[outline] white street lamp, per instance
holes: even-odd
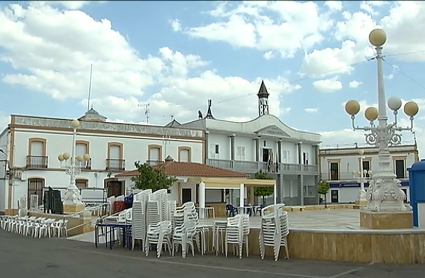
[[[353,176],[354,177],[359,179],[361,188],[360,188],[359,192],[358,201],[358,205],[365,205],[367,202],[366,196],[366,192],[364,188],[364,184],[367,178],[371,176],[372,175],[372,171],[364,169],[363,168],[364,151],[360,149],[359,153],[360,157],[360,170],[358,171],[354,171],[352,172]]]
[[[76,186],[76,175],[81,174],[81,169],[90,158],[89,154],[87,154],[76,156],[75,154],[76,150],[76,135],[77,129],[80,125],[79,121],[75,119],[71,122],[71,126],[73,130],[72,149],[72,154],[65,153],[58,155],[58,159],[61,163],[61,167],[66,170],[66,174],[70,175],[70,183],[65,194],[64,199],[64,206],[84,206],[80,195],[79,190]],[[70,164],[68,162],[70,158]]]
[[[387,39],[386,33],[380,29],[375,29],[370,32],[369,40],[376,50],[378,94],[378,110],[374,107],[370,107],[366,109],[365,114],[366,119],[370,122],[370,126],[362,127],[356,127],[354,121],[356,116],[360,110],[360,106],[359,102],[355,100],[351,100],[346,103],[345,108],[346,112],[351,116],[353,130],[361,130],[369,132],[366,136],[366,143],[379,147],[378,160],[379,169],[374,173],[366,195],[367,203],[366,209],[372,211],[408,211],[411,207],[403,205],[406,198],[405,194],[400,187],[400,181],[396,179],[396,175],[393,172],[389,149],[389,145],[399,145],[401,142],[401,135],[396,133],[398,131],[412,131],[413,127],[413,121],[419,110],[418,106],[414,101],[407,102],[404,106],[404,111],[406,115],[410,117],[410,127],[399,127],[397,121],[397,114],[402,105],[402,101],[396,97],[391,97],[388,101],[388,106],[393,112],[395,119],[393,123],[389,123],[386,112],[384,82],[382,67],[382,63],[383,57],[382,52],[383,46]],[[378,125],[375,125],[375,120],[378,120]]]

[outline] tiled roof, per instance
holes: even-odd
[[[170,161],[151,166],[154,168],[160,168],[164,169],[165,174],[170,176],[191,177],[207,177],[240,178],[246,178],[250,176],[247,174],[237,172],[220,168],[199,163],[189,162],[184,162]],[[115,175],[117,177],[130,177],[139,175],[139,173],[136,169],[131,171],[128,171]]]

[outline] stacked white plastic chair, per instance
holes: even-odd
[[[157,248],[157,257],[160,257],[164,244],[169,251],[171,256],[171,240],[172,230],[171,221],[167,220],[165,221],[161,221],[157,224],[152,224],[148,227],[146,240],[145,247],[145,253],[148,257],[151,244],[155,244]]]
[[[286,205],[282,204],[278,204],[274,205],[268,206],[262,209],[262,214],[261,229],[259,234],[259,238],[260,254],[263,260],[265,256],[265,248],[268,246],[273,247],[275,261],[277,261],[279,256],[280,250],[281,247],[285,247],[286,255],[289,260],[288,244],[287,237],[289,233],[288,222],[288,216],[287,212],[281,209]]]
[[[168,194],[166,189],[161,189],[152,193],[149,197],[149,201],[156,201],[158,202],[158,206],[159,220],[160,221],[168,220]]]
[[[197,232],[197,227],[199,223],[198,214],[196,210],[195,204],[192,202],[187,202],[181,207],[176,208],[174,215],[174,224],[173,222],[174,229],[173,240],[172,255],[174,256],[175,251],[180,244],[182,247],[182,257],[185,258],[189,247],[192,251],[192,255],[194,255],[194,242],[195,240],[199,248],[200,244]]]
[[[227,223],[225,239],[225,254],[227,258],[228,252],[228,245],[230,244],[234,245],[237,249],[237,253],[240,259],[242,255],[243,244],[245,243],[247,257],[248,255],[248,238],[250,230],[249,225],[249,214],[239,214],[233,217],[229,217]]]
[[[144,202],[136,200],[138,201],[133,201],[132,220],[132,249],[134,250],[135,243],[136,239],[141,241],[142,250],[144,250],[145,234],[145,227],[144,229],[145,220],[142,219],[145,215],[144,216],[142,206],[143,208],[143,203]]]

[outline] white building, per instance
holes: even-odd
[[[321,138],[318,134],[296,130],[286,125],[276,117],[269,114],[268,93],[264,82],[262,82],[258,93],[258,103],[259,115],[256,119],[246,122],[234,122],[215,119],[211,110],[211,99],[205,117],[199,112],[199,118],[191,122],[181,124],[176,121],[171,122],[167,126],[202,129],[206,132],[206,146],[205,150],[206,164],[245,173],[253,174],[260,170],[270,173],[277,181],[278,193],[278,202],[283,202],[288,205],[307,204],[316,204],[318,200],[316,187],[319,175],[318,164],[318,148]],[[238,196],[232,196],[233,203]]]
[[[360,179],[358,173],[361,169],[373,172],[378,169],[378,148],[369,146],[355,146],[351,147],[331,147],[321,148],[319,152],[319,158],[321,173],[321,180],[325,180],[329,182],[330,186],[330,190],[326,198],[327,202],[334,203],[353,203],[357,200],[360,187]],[[409,201],[409,184],[407,168],[419,160],[417,144],[411,144],[409,145],[390,146],[390,152],[393,162],[393,169],[395,174],[402,184],[402,190],[407,194],[407,201]],[[369,173],[365,178],[365,187],[368,188]],[[365,152],[361,157],[360,153],[361,150]]]
[[[90,154],[91,159],[85,163],[81,172],[77,177],[76,184],[78,188],[103,188],[107,189],[108,194],[117,196],[125,193],[126,185],[117,179],[111,178],[114,174],[129,170],[135,169],[134,162],[138,161],[155,163],[163,160],[169,155],[177,161],[198,162],[203,163],[205,151],[205,135],[203,130],[173,128],[145,125],[105,122],[106,118],[98,114],[95,110],[91,109],[80,119],[80,126],[77,131],[76,142],[76,155]],[[65,119],[12,115],[10,124],[0,135],[0,208],[0,212],[8,212],[13,213],[17,206],[17,200],[23,196],[38,195],[41,204],[43,187],[50,186],[54,188],[66,188],[69,184],[69,177],[61,166],[58,160],[58,155],[66,152],[71,153],[72,143],[72,130],[70,126],[71,120]]]

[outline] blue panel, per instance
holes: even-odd
[[[410,205],[412,206],[413,218],[413,225],[414,227],[418,227],[418,207],[417,202],[413,203],[411,201]]]
[[[413,163],[411,167],[407,169],[409,172],[424,171],[425,171],[425,159],[422,159],[421,161]]]

